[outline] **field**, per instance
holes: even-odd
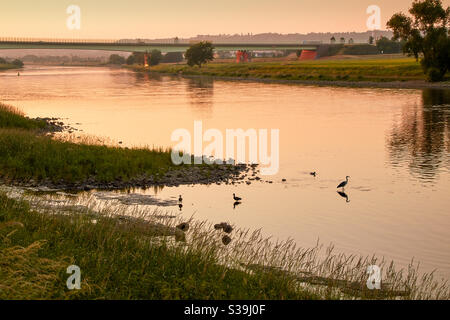
[[[300,81],[335,81],[358,82],[366,81],[370,82],[417,81],[424,81],[425,77],[419,63],[411,58],[396,58],[392,59],[371,58],[367,59],[328,59],[309,61],[283,61],[267,62],[235,63],[210,63],[205,65],[200,68],[196,67],[190,67],[185,64],[163,64],[149,68],[153,72],[187,75],[203,75],[207,76],[252,79],[285,80]],[[135,67],[136,70],[143,70],[143,68]]]

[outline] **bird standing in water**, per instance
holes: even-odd
[[[179,195],[179,197],[178,201],[181,203],[183,200],[181,195]]]
[[[338,188],[342,188],[344,191],[344,187],[348,184],[348,181],[350,177],[348,176],[346,176],[346,181],[341,182],[337,187]]]
[[[236,201],[241,201],[242,199],[243,198],[237,197],[236,196],[234,192],[233,195],[233,199]]]

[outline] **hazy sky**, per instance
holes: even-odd
[[[199,34],[261,33],[266,32],[291,33],[354,31],[367,31],[366,22],[368,16],[365,11],[369,5],[378,5],[381,9],[381,24],[383,30],[386,22],[394,12],[403,11],[410,7],[412,0],[240,0],[229,0],[223,1],[209,0],[69,0],[15,0],[11,1],[2,1],[0,12],[0,36],[36,37],[97,38],[113,39],[124,38],[136,38],[187,37]],[[67,16],[66,10],[69,5],[78,5],[81,9],[81,30],[69,30],[66,25]],[[450,0],[444,0],[444,4],[448,5]]]

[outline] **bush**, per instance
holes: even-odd
[[[126,59],[124,57],[117,54],[112,54],[109,59],[109,63],[112,64],[117,65],[121,65],[126,63]]]
[[[21,60],[17,59],[16,59],[12,61],[12,64],[19,67],[23,67],[24,65],[24,64]]]

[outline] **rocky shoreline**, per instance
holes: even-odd
[[[182,168],[171,170],[163,175],[157,176],[152,176],[142,175],[125,181],[120,179],[112,181],[106,182],[97,181],[95,177],[91,177],[85,181],[80,182],[52,181],[48,179],[37,181],[34,180],[24,181],[11,180],[2,182],[8,185],[35,189],[35,191],[79,191],[102,190],[120,190],[132,188],[148,188],[157,186],[176,187],[182,185],[200,185],[223,184],[230,185],[246,183],[250,185],[252,180],[257,181],[272,183],[272,181],[265,181],[258,177],[259,170],[256,165],[240,164],[236,165],[192,165]]]

